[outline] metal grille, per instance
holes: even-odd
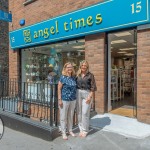
[[[0,108],[11,113],[13,113],[17,115],[21,115],[23,117],[27,117],[50,125],[51,126],[57,126],[58,122],[58,109],[57,90],[57,84],[50,85],[50,84],[46,82],[40,83],[33,83],[21,82],[14,80],[4,81],[6,80],[1,80],[0,83]]]

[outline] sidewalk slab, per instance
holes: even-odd
[[[100,128],[104,131],[107,131],[117,133],[121,135],[123,135],[127,137],[137,138],[140,139],[150,136],[150,125],[148,124],[142,123],[137,121],[137,119],[131,118],[126,117],[113,114],[106,113],[106,114],[101,115],[99,114],[91,118],[90,123],[91,126]]]
[[[36,121],[26,117],[22,117],[21,115],[18,115],[4,111],[1,111],[0,109],[0,115],[3,122],[5,126],[6,126],[12,129],[23,132],[30,135],[43,139],[49,141],[51,141],[59,136],[59,132],[57,127],[53,126],[51,126],[48,124],[46,124],[42,122]]]

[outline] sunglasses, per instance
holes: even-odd
[[[72,67],[66,67],[66,68],[70,69],[68,68],[74,68]]]

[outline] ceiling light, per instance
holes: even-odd
[[[116,36],[119,37],[131,35],[133,35],[129,32],[122,32],[120,33],[113,34]]]
[[[119,53],[127,53],[125,52],[116,52]]]
[[[62,44],[55,44],[55,47],[62,47]]]
[[[135,54],[130,53],[128,53],[123,55],[132,56]]]
[[[115,40],[117,41],[112,41],[111,44],[124,43],[128,41],[123,40]]]
[[[68,44],[73,44],[78,42],[75,40],[71,41],[68,41]]]
[[[135,47],[131,48],[122,48],[118,50],[133,50],[137,48]]]
[[[84,40],[86,39],[84,39],[78,40],[78,44],[80,41],[81,43],[86,41]]]
[[[77,46],[73,46],[73,48],[85,48],[85,46],[83,45],[79,45]]]
[[[121,50],[129,50],[129,48],[120,48],[122,49],[118,49]]]
[[[138,48],[134,47],[133,48],[129,48],[129,50],[133,50]]]

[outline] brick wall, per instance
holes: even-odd
[[[9,0],[9,10],[12,12],[13,16],[13,21],[11,25],[10,23],[9,29],[10,31],[15,30],[22,27],[19,25],[19,21],[24,18],[26,22],[26,23],[24,27],[39,22],[49,19],[53,17],[59,16],[78,9],[86,7],[99,2],[104,1],[102,0],[77,0],[79,1],[71,0],[38,0],[28,5],[24,6],[23,3],[26,1],[24,0]],[[9,52],[9,58],[10,74],[9,72],[10,78],[18,78],[19,76],[19,65],[18,60],[19,62],[18,52],[14,53],[11,49]]]
[[[139,31],[137,35],[138,44],[137,47],[138,51],[137,49],[137,116],[138,120],[146,123],[150,123],[150,30],[142,30],[144,31]]]
[[[88,6],[103,1],[101,0],[62,0],[38,0],[26,6],[22,5],[25,0],[9,0],[9,10],[12,11],[13,17],[13,21],[11,25],[10,23],[9,30],[11,31],[16,29],[21,28],[19,24],[19,20],[23,18],[26,20],[26,26],[54,17]],[[137,64],[137,104],[138,106],[137,117],[139,121],[150,123],[150,95],[150,67],[150,31],[145,30],[138,32],[138,41]],[[90,35],[85,37],[86,43],[85,42],[86,48],[86,58],[90,64],[90,70],[95,76],[98,89],[96,93],[96,111],[103,113],[104,111],[104,96],[106,91],[104,89],[105,78],[104,69],[104,61],[105,63],[104,54],[104,40],[105,36],[102,34],[98,34],[94,35]],[[9,58],[10,74],[9,72],[11,78],[17,78],[19,75],[19,55],[18,50],[14,53],[11,49],[9,52]],[[4,37],[0,41],[7,41],[7,37],[3,35]],[[5,50],[1,50],[1,54],[0,57],[4,55],[1,55],[6,52]],[[3,27],[8,25],[4,22]],[[0,2],[6,2],[6,0],[1,0]],[[7,61],[7,59],[2,58]],[[1,42],[0,44],[3,43],[5,42]],[[1,57],[0,61],[2,60]]]
[[[12,30],[20,28],[19,24],[19,20],[23,18],[26,20],[26,25],[30,25],[36,23],[36,22],[40,22],[44,20],[46,20],[53,17],[59,16],[78,9],[86,7],[91,5],[103,1],[101,0],[80,0],[74,1],[76,0],[38,0],[28,5],[25,6],[22,4],[26,1],[24,0],[9,0],[9,10],[12,12],[13,16],[13,27],[9,29]]]
[[[2,20],[0,20],[0,66],[1,64],[0,71],[0,78],[3,77],[1,78],[6,78],[7,80],[8,76],[8,70],[9,72],[8,65],[8,59],[9,61],[8,56],[9,42],[8,33],[9,29],[8,26],[8,22],[6,22]],[[0,0],[0,10],[2,10],[6,12],[8,12],[8,0]]]
[[[104,113],[104,100],[105,94],[106,92],[104,86],[105,88],[105,70],[104,66],[105,58],[105,53],[104,49],[105,49],[104,45],[105,43],[104,38],[105,40],[105,34],[96,34],[94,35],[90,35],[85,37],[85,57],[88,62],[89,62],[90,70],[95,76],[97,88],[97,91],[95,93],[95,103],[96,111],[99,113]]]

